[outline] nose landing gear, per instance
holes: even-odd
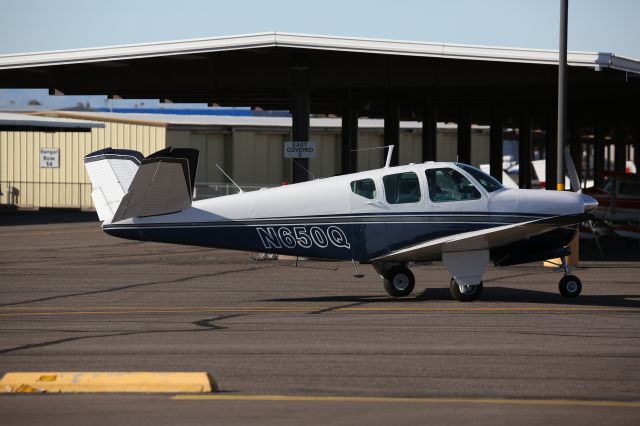
[[[570,298],[574,298],[578,296],[581,292],[582,286],[581,282],[579,278],[573,275],[569,274],[568,266],[565,257],[561,258],[562,263],[561,267],[564,271],[564,276],[559,282],[559,292],[565,297]]]

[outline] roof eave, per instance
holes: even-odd
[[[0,69],[20,68],[124,60],[225,51],[279,47],[407,56],[430,57],[453,59],[554,65],[558,63],[558,51],[550,50],[451,44],[378,39],[272,32],[199,39],[82,49],[29,53],[14,55],[0,55]],[[640,61],[619,57],[609,53],[581,52],[568,52],[568,62],[570,66],[590,67],[596,70],[607,68],[633,73],[640,75]]]

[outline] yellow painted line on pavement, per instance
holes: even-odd
[[[610,308],[604,307],[465,307],[377,307],[350,307],[338,308],[335,310],[350,311],[418,311],[437,312],[441,311],[482,312],[500,312],[504,311],[529,312],[549,311],[556,312],[601,312],[624,311],[636,311],[640,312],[640,308],[626,307],[614,307]]]
[[[294,310],[305,311],[317,309],[316,307],[272,306],[6,306],[0,308],[0,312],[5,311],[54,310],[94,309],[99,310],[144,310],[148,311],[161,310],[181,311],[204,310],[243,310],[247,309],[258,310]]]
[[[5,374],[0,381],[0,393],[142,393],[172,393],[183,392],[188,393],[211,392],[215,387],[215,383],[206,372],[11,372]]]
[[[221,312],[252,313],[304,313],[329,309],[334,312],[377,312],[382,313],[405,312],[432,313],[443,312],[466,313],[498,313],[503,312],[530,313],[543,312],[564,314],[581,313],[640,312],[640,308],[628,307],[523,307],[471,307],[467,306],[457,307],[377,307],[373,306],[347,307],[322,306],[296,307],[219,307],[210,307],[58,307],[10,307],[0,308],[0,317],[41,316],[54,316],[67,315],[72,316],[95,315],[127,315],[150,314],[179,314]]]
[[[260,401],[285,402],[353,402],[376,403],[415,403],[438,404],[470,404],[493,405],[524,405],[569,406],[608,407],[623,407],[640,408],[640,401],[607,401],[544,399],[511,399],[489,398],[450,398],[418,397],[414,398],[406,397],[376,397],[354,396],[297,396],[275,395],[242,395],[212,394],[210,395],[176,395],[170,399],[175,400],[202,400],[225,401],[247,401],[256,402]]]
[[[294,309],[294,308],[213,308],[183,309],[173,309],[169,308],[155,309],[150,309],[146,308],[140,309],[125,309],[103,310],[69,310],[31,311],[18,311],[5,313],[0,310],[0,317],[44,316],[79,316],[102,315],[128,315],[151,314],[188,314],[220,312],[247,313],[302,313],[311,311],[307,308]]]

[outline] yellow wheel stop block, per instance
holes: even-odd
[[[202,393],[211,392],[216,389],[215,381],[205,372],[8,372],[0,380],[0,393],[142,393]]]

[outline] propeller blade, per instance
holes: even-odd
[[[569,176],[572,191],[576,192],[580,194],[582,191],[579,177],[571,156],[569,146],[566,146],[564,158],[568,176]]]

